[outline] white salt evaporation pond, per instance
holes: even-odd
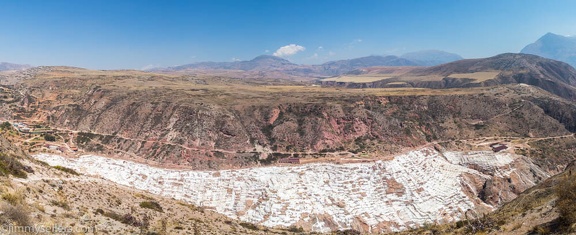
[[[483,187],[477,183],[496,177],[509,177],[512,173],[528,184],[534,184],[531,171],[534,166],[522,156],[506,153],[480,152],[446,152],[442,154],[430,147],[396,156],[393,160],[368,163],[338,164],[321,163],[279,167],[260,167],[234,170],[202,171],[162,169],[129,161],[90,155],[71,158],[48,154],[38,154],[33,157],[52,165],[58,165],[74,169],[80,173],[104,178],[113,182],[210,208],[231,218],[271,227],[279,226],[288,227],[294,225],[309,230],[323,232],[351,228],[365,232],[398,231],[430,223],[451,222],[462,218],[467,210],[483,209],[492,210],[491,206],[484,203],[475,195]],[[515,168],[518,162],[525,162],[532,167]]]

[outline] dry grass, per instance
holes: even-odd
[[[556,206],[560,213],[560,217],[563,223],[567,226],[569,226],[576,223],[576,172],[570,172],[570,174],[565,175],[563,180],[555,187],[555,193],[558,198],[556,202]]]
[[[488,72],[482,72],[466,73],[456,74],[452,74],[446,77],[457,78],[464,78],[473,79],[477,81],[475,82],[481,82],[493,79],[499,74],[502,73],[499,71],[492,71]]]
[[[387,85],[404,85],[408,83],[405,82],[390,82],[392,83],[387,83]]]
[[[55,66],[57,67],[52,67],[51,71],[42,72],[40,75],[44,78],[63,78],[83,76],[145,76],[149,76],[153,73],[135,70],[91,70],[82,68],[72,67],[61,67]],[[161,76],[169,77],[173,77],[173,75],[165,74]]]
[[[24,192],[21,190],[8,190],[12,192],[4,192],[1,197],[1,199],[2,199],[9,203],[13,205],[18,205],[23,203],[24,199]]]
[[[158,202],[154,201],[144,201],[139,203],[140,207],[154,210],[159,212],[163,212],[163,208],[162,207]]]
[[[343,88],[312,86],[308,84],[299,84],[283,80],[271,82],[266,82],[247,79],[236,79],[211,76],[183,76],[177,77],[160,74],[148,73],[136,71],[97,71],[69,68],[61,68],[56,74],[46,75],[41,75],[25,81],[30,88],[32,94],[40,99],[40,104],[49,103],[53,105],[65,105],[75,103],[89,92],[98,87],[106,92],[106,98],[123,97],[123,99],[142,100],[149,102],[161,102],[168,101],[178,103],[206,103],[227,106],[232,106],[258,103],[263,104],[282,102],[335,102],[345,97],[362,97],[367,95],[380,96],[435,95],[470,94],[487,92],[488,88],[443,89],[393,88],[347,89]],[[357,77],[352,76],[332,79],[351,79],[358,82],[366,82],[390,78],[386,75],[370,74]],[[428,80],[443,79],[429,76],[416,78],[420,80]],[[52,76],[54,79],[47,79],[43,76]],[[49,86],[53,89],[43,89]]]
[[[392,77],[388,76],[368,75],[368,76],[361,75],[359,76],[342,76],[330,78],[323,79],[320,81],[328,81],[343,82],[364,83],[374,82],[391,78]]]
[[[408,76],[401,76],[400,79],[402,81],[406,81],[408,82],[413,81],[411,82],[420,81],[441,81],[444,77],[445,76],[437,75],[431,75],[421,76],[417,76],[411,75],[413,76],[406,75]]]
[[[30,218],[28,210],[23,206],[21,205],[17,205],[3,204],[0,206],[0,210],[4,213],[0,217],[0,222],[7,222],[11,221],[21,226],[29,226],[30,224]],[[7,219],[10,221],[5,221]]]

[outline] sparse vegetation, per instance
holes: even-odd
[[[244,222],[240,222],[239,225],[245,228],[252,230],[259,230],[258,226],[255,225],[251,223]]]
[[[359,235],[362,233],[358,231],[353,229],[348,229],[346,230],[340,230],[336,232],[336,235]]]
[[[27,178],[27,173],[25,172],[26,166],[25,166],[19,162],[16,158],[12,156],[8,156],[8,155],[4,153],[0,153],[0,176],[3,176],[12,175],[19,178]]]
[[[163,209],[159,203],[154,201],[144,201],[139,204],[141,208],[145,208],[154,210],[159,212],[163,212]]]
[[[300,233],[304,232],[304,229],[300,227],[295,226],[291,226],[287,229],[289,232]]]
[[[2,194],[1,198],[9,203],[13,205],[16,205],[21,204],[24,198],[23,193],[19,191],[18,191],[10,193],[8,192]]]
[[[571,172],[570,170],[569,174],[565,175],[563,180],[555,187],[555,193],[558,198],[556,202],[556,207],[560,214],[560,222],[565,226],[570,226],[576,223],[576,172]]]
[[[131,214],[127,213],[123,215],[121,215],[113,211],[106,211],[108,212],[104,212],[103,215],[114,220],[121,222],[121,223],[136,227],[140,227],[143,225],[142,221],[139,220]]]
[[[489,71],[487,72],[483,72],[463,73],[455,73],[448,76],[448,77],[453,78],[464,78],[476,80],[473,82],[483,82],[487,80],[494,79],[497,75],[501,73],[501,71]]]
[[[66,210],[70,210],[70,206],[69,206],[68,202],[67,202],[63,200],[54,200],[50,201],[51,205],[57,206],[62,208]]]
[[[7,219],[21,226],[29,226],[30,224],[30,219],[29,214],[27,210],[24,206],[20,205],[1,204],[0,211],[4,212],[3,213],[0,217],[0,222],[3,224],[8,222],[10,221],[4,221]]]
[[[79,175],[79,173],[78,173],[74,170],[70,168],[65,167],[57,165],[58,166],[53,166],[53,168],[70,174],[75,175]]]
[[[327,82],[331,81],[338,82],[347,82],[362,83],[366,83],[378,81],[387,79],[391,78],[390,76],[386,76],[368,75],[361,75],[359,76],[342,76],[330,78],[322,79],[323,82]]]

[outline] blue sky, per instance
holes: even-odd
[[[456,53],[466,58],[486,57],[506,52],[517,52],[549,31],[563,35],[576,35],[576,1],[506,0],[438,0],[434,1],[414,0],[375,1],[365,0],[237,0],[233,1],[215,0],[198,1],[98,0],[1,0],[0,5],[0,61],[38,65],[68,65],[96,69],[143,68],[153,66],[170,66],[203,61],[221,61],[248,60],[263,54],[276,54],[297,63],[316,64],[332,60],[374,55],[398,55],[412,51],[435,49]]]

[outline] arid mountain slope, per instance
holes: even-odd
[[[442,90],[426,89],[376,89],[365,91],[354,89],[343,90],[308,86],[274,86],[246,85],[150,74],[125,72],[105,73],[83,70],[53,68],[24,81],[18,87],[23,95],[19,103],[24,106],[12,115],[47,121],[53,126],[63,130],[78,131],[73,140],[87,151],[131,158],[136,156],[160,163],[190,166],[196,169],[221,169],[273,163],[280,158],[291,156],[314,159],[329,159],[336,156],[363,156],[369,159],[394,153],[431,142],[446,142],[495,136],[528,138],[569,135],[574,130],[575,106],[534,87],[518,85],[504,87]]]
[[[321,80],[321,84],[356,88],[365,87],[410,87],[433,88],[477,87],[521,83],[536,86],[562,97],[572,100],[576,100],[576,70],[568,64],[558,61],[547,59],[533,55],[508,53],[482,59],[468,59],[426,68],[415,68],[408,70],[403,74],[391,74],[376,81],[364,82],[352,82],[349,78],[347,82],[340,82],[336,79]],[[372,74],[387,75],[385,71],[381,72],[377,69],[370,69],[365,72],[359,71],[356,76],[359,80]]]
[[[548,58],[565,62],[573,66],[576,66],[576,37],[564,36],[551,33],[548,33],[543,36],[533,43],[528,45],[521,50],[521,53],[532,54]]]
[[[216,74],[224,76],[242,78],[258,78],[262,79],[281,78],[295,80],[308,80],[312,78],[318,78],[341,75],[354,70],[377,66],[427,66],[436,65],[461,59],[459,55],[438,51],[420,51],[422,52],[408,53],[402,57],[394,56],[369,56],[343,60],[331,61],[317,65],[303,65],[295,64],[285,59],[276,56],[264,55],[260,56],[248,61],[220,62],[202,62],[166,68],[158,68],[149,70],[155,72],[185,74]]]
[[[190,202],[209,205],[230,217],[270,226],[297,226],[316,231],[324,231],[353,228],[364,232],[409,229],[427,222],[446,222],[461,218],[466,210],[484,208],[486,212],[514,198],[525,189],[562,170],[574,157],[567,154],[576,150],[575,127],[576,107],[574,103],[534,86],[523,84],[448,89],[404,88],[347,89],[343,88],[281,84],[271,85],[249,81],[218,77],[147,73],[139,71],[96,71],[66,67],[42,67],[23,72],[17,77],[7,77],[13,83],[2,88],[4,117],[12,121],[39,122],[52,127],[61,144],[78,146],[80,154],[70,151],[75,157],[84,154],[107,156],[102,160],[80,157],[78,162],[59,157],[44,159],[78,169],[133,186],[149,185],[144,189],[161,194],[186,198]],[[440,200],[443,206],[432,211],[421,209],[416,212],[407,211],[401,218],[388,217],[389,211],[381,211],[378,218],[358,212],[391,198],[401,198],[394,192],[402,188],[415,198],[460,198],[456,200]],[[327,192],[333,190],[350,192],[338,197],[328,195],[317,207],[333,209],[323,211],[310,209],[308,214],[299,215],[273,206],[288,202],[301,201],[303,205],[311,205],[309,194],[316,191]],[[223,187],[204,184],[196,190],[219,190],[219,194],[203,193],[187,193],[188,189],[171,187],[188,180],[193,185],[202,185],[189,175],[209,174],[198,179],[224,180],[234,185]],[[445,190],[435,191],[435,184],[420,190],[413,178],[426,179],[437,177],[434,181],[449,184]],[[264,167],[259,166],[284,164],[279,159],[307,164],[281,169],[286,171],[276,179],[272,179],[278,166]],[[190,173],[179,175],[184,171],[171,171],[174,177],[149,169],[150,166],[184,168]],[[21,145],[31,151],[63,151],[28,143]],[[375,192],[384,192],[383,182],[387,180],[385,193],[373,193],[369,198],[351,187],[364,187]],[[147,165],[120,164],[123,169],[111,170],[103,164],[117,167],[124,159]],[[490,161],[487,157],[500,150],[491,149],[496,142],[507,146]],[[328,176],[326,189],[317,189],[314,183]],[[278,194],[287,190],[286,185],[298,189],[292,194]],[[439,218],[435,211],[446,211],[446,217]],[[411,74],[423,70],[408,68]],[[400,201],[411,202],[409,196]],[[398,74],[404,70],[389,70]],[[430,208],[424,203],[421,208]]]

